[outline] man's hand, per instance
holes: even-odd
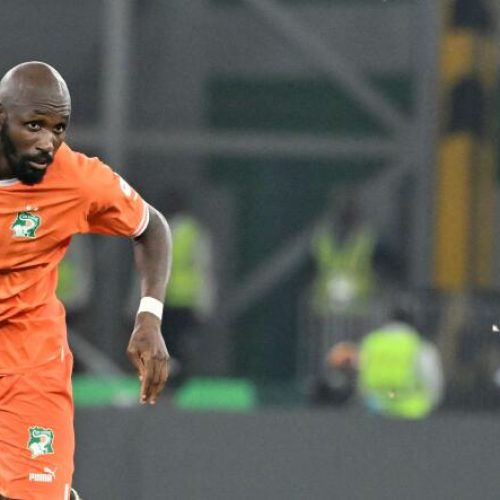
[[[141,404],[149,403],[155,404],[158,396],[163,389],[168,376],[168,365],[169,355],[160,328],[160,320],[152,314],[147,312],[137,314],[134,330],[131,336],[127,350],[127,355],[136,368],[141,382],[140,400]]]

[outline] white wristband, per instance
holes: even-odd
[[[163,303],[159,300],[152,297],[147,296],[142,298],[141,298],[139,307],[137,313],[138,314],[142,312],[148,312],[156,316],[161,320],[163,312]]]

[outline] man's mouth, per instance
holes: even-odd
[[[37,170],[44,170],[49,165],[50,161],[43,161],[39,160],[37,161],[28,161],[27,163],[33,168]]]

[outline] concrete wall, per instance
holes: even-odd
[[[80,410],[76,414],[78,448],[74,483],[85,499],[96,500],[333,500],[491,500],[499,498],[500,423],[497,415],[438,414],[427,421],[414,423],[385,421],[370,417],[356,409],[342,410],[267,410],[249,414],[209,413],[183,413],[159,406],[155,408]]]

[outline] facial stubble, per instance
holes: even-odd
[[[34,185],[39,183],[42,181],[47,169],[36,169],[29,164],[30,161],[34,161],[50,163],[52,161],[52,157],[45,153],[41,153],[35,157],[31,157],[26,155],[19,155],[13,142],[9,135],[7,122],[5,123],[0,132],[0,138],[1,150],[10,168],[13,175],[23,183],[29,185]]]

